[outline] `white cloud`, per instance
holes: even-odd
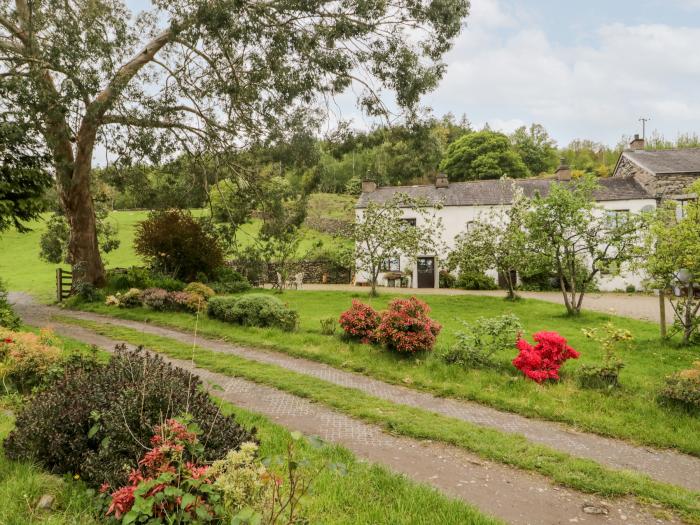
[[[457,114],[466,113],[474,122],[507,123],[536,121],[542,123],[563,143],[577,137],[591,138],[613,144],[621,135],[636,132],[638,116],[652,116],[652,127],[673,138],[680,131],[696,131],[700,113],[700,100],[696,95],[700,79],[700,55],[696,50],[700,29],[662,25],[630,25],[616,23],[590,28],[591,44],[567,47],[556,42],[543,30],[535,26],[528,14],[510,15],[500,0],[474,0],[469,24],[448,56],[447,74],[437,91],[425,99],[439,113],[450,111]]]

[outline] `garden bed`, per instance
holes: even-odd
[[[657,326],[651,323],[588,312],[577,318],[565,317],[560,306],[533,300],[507,303],[498,298],[467,296],[421,296],[432,308],[431,316],[443,325],[434,354],[399,356],[378,347],[345,341],[338,335],[322,335],[320,321],[337,316],[350,306],[351,299],[365,294],[338,292],[286,292],[281,298],[300,314],[299,330],[291,333],[272,328],[241,327],[201,317],[197,328],[202,335],[275,350],[359,372],[388,381],[446,396],[468,399],[528,416],[564,422],[580,429],[658,447],[676,448],[683,452],[700,456],[700,445],[695,438],[700,432],[700,417],[678,408],[659,405],[657,398],[666,376],[690,366],[697,357],[697,351],[658,341]],[[515,348],[495,354],[496,368],[467,370],[445,363],[435,355],[455,343],[455,332],[461,329],[460,320],[472,321],[478,317],[500,315],[511,311],[522,320],[525,337],[542,330],[555,330],[568,339],[570,345],[581,353],[580,359],[564,366],[561,372],[562,381],[555,384],[538,385],[525,379],[510,363],[517,353]],[[580,388],[574,377],[577,367],[599,363],[603,354],[597,344],[582,333],[582,329],[602,326],[612,319],[616,325],[633,332],[634,342],[620,354],[626,365],[620,376],[621,387],[609,392]],[[121,310],[94,303],[76,305],[83,309],[134,320],[144,320],[189,331],[194,330],[195,318],[188,314],[137,309]],[[387,294],[375,299],[362,299],[379,309],[385,308],[392,296]]]

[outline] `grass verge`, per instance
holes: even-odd
[[[660,406],[656,399],[667,375],[690,366],[697,357],[697,348],[681,348],[673,344],[659,341],[657,327],[651,323],[592,312],[573,318],[563,315],[563,306],[535,300],[524,300],[513,303],[492,297],[464,296],[421,296],[432,308],[431,316],[443,324],[436,350],[431,355],[401,356],[377,347],[346,342],[338,336],[321,335],[319,320],[327,318],[337,318],[350,304],[352,298],[360,296],[377,309],[384,308],[392,296],[388,293],[377,299],[369,299],[365,293],[298,291],[288,291],[280,297],[301,314],[299,331],[289,333],[274,329],[237,326],[206,318],[199,320],[199,333],[205,336],[258,347],[263,347],[368,375],[395,384],[406,384],[405,378],[410,378],[410,387],[447,397],[466,399],[527,416],[561,422],[581,430],[628,440],[643,445],[674,449],[700,457],[700,418],[674,407]],[[496,354],[497,368],[465,370],[442,361],[438,354],[455,343],[454,333],[463,329],[461,320],[471,321],[482,316],[489,317],[512,312],[522,320],[527,335],[540,330],[556,330],[569,340],[572,346],[581,352],[581,359],[568,361],[562,369],[562,382],[543,386],[524,380],[511,363],[516,354],[516,349],[508,349]],[[611,319],[617,327],[629,329],[635,337],[632,347],[619,352],[625,366],[621,374],[622,387],[609,392],[578,387],[575,376],[581,365],[600,365],[603,353],[598,344],[586,338],[580,330],[603,325]],[[190,332],[194,329],[194,317],[190,314],[154,311],[149,309],[119,309],[96,303],[74,305],[78,308],[120,318],[149,322]]]
[[[403,525],[437,523],[452,525],[503,525],[499,520],[489,517],[464,502],[446,497],[430,487],[413,482],[384,468],[359,461],[345,448],[330,444],[317,449],[300,442],[299,454],[316,466],[326,463],[343,463],[348,469],[344,475],[326,470],[313,483],[313,491],[305,501],[305,515],[311,523],[322,523],[332,525],[367,525],[379,523],[394,523]],[[0,447],[0,524],[5,525],[48,524],[52,525],[95,524],[102,522],[95,516],[91,492],[85,489],[84,485],[49,474],[28,462],[17,462],[6,459]],[[261,456],[283,455],[291,438],[287,430],[262,416],[215,399],[222,407],[222,412],[233,416],[246,428],[257,428]],[[14,419],[10,412],[2,408],[2,397],[0,397],[0,443],[14,426]],[[37,500],[44,494],[53,494],[56,498],[53,512],[35,511]],[[60,337],[63,348],[66,352],[87,351],[89,346],[70,338]],[[100,352],[98,356],[106,358],[107,352]]]
[[[672,485],[655,481],[644,475],[632,472],[609,469],[591,460],[577,458],[528,441],[522,436],[503,433],[423,410],[396,404],[373,397],[355,389],[343,387],[272,365],[254,362],[234,355],[220,353],[198,347],[194,355],[196,366],[231,376],[237,376],[261,383],[319,402],[356,418],[379,425],[388,431],[415,438],[436,440],[454,445],[477,454],[483,458],[539,473],[562,485],[585,492],[601,494],[610,497],[635,496],[641,501],[655,503],[676,511],[690,523],[700,523],[700,494]],[[77,325],[113,339],[141,345],[174,358],[188,360],[192,357],[192,347],[174,340],[123,327],[59,316],[57,320],[63,323]]]

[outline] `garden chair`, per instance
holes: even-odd
[[[303,281],[304,273],[302,272],[298,272],[300,273],[295,274],[293,282],[295,287],[295,289],[300,290],[298,289],[303,289]]]

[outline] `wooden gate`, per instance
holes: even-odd
[[[60,302],[64,299],[69,298],[72,292],[73,276],[72,272],[65,270],[61,268],[57,268],[56,273],[56,297],[58,302]]]

